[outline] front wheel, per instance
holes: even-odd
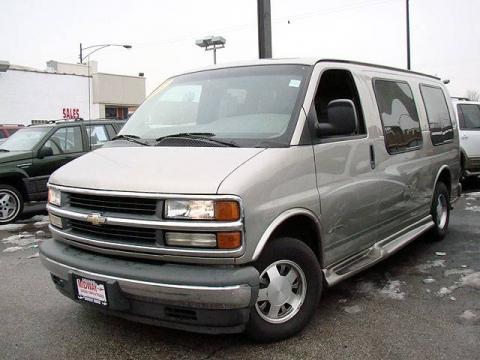
[[[13,222],[17,219],[22,212],[23,208],[23,198],[21,193],[15,188],[9,185],[4,184],[0,184],[0,224],[5,224]]]
[[[258,297],[252,310],[247,330],[248,335],[256,341],[277,341],[292,336],[302,330],[314,315],[322,291],[322,273],[316,257],[312,250],[305,244],[297,239],[291,238],[279,238],[268,244],[255,266],[260,274],[260,280]]]
[[[435,185],[434,195],[432,203],[431,214],[434,221],[435,225],[431,232],[433,240],[437,241],[442,240],[445,236],[448,230],[450,210],[450,198],[448,190],[446,186],[443,182],[438,182],[436,186]]]

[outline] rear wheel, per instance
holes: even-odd
[[[448,230],[450,210],[450,197],[449,192],[446,186],[443,182],[438,182],[435,188],[434,195],[432,203],[431,214],[434,221],[435,225],[431,232],[433,239],[437,241],[442,240],[445,236]]]
[[[9,185],[4,184],[0,184],[0,224],[5,224],[13,222],[17,219],[22,212],[24,203],[23,198],[20,192],[15,188]]]
[[[321,294],[322,286],[322,273],[316,257],[312,250],[305,244],[297,239],[291,238],[279,238],[267,245],[260,258],[255,265],[260,274],[259,293],[247,327],[247,334],[256,341],[277,341],[291,336],[302,330],[308,323],[313,316]]]

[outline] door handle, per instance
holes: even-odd
[[[466,135],[462,135],[461,138],[462,139],[466,140],[467,138],[468,140],[468,136]]]
[[[375,159],[375,153],[373,144],[371,144],[369,145],[370,159],[370,163],[371,169],[375,169],[376,164]]]

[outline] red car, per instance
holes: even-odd
[[[25,126],[23,125],[1,125],[0,123],[0,141],[3,139],[7,138],[10,136],[19,129]]]

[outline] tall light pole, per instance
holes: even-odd
[[[85,47],[82,46],[82,43],[80,43],[80,49],[79,56],[80,64],[82,64],[85,59],[89,59],[90,56],[97,51],[101,50],[108,47],[122,47],[126,49],[131,49],[133,46],[126,44],[105,44],[93,45]],[[88,119],[91,120],[91,100],[90,77],[90,65],[89,60],[87,62],[88,91]],[[83,51],[89,49],[94,49],[86,55],[83,55]]]
[[[410,21],[409,4],[409,0],[406,0],[406,27],[407,47],[407,69],[410,70],[411,70],[411,63],[410,44]]]
[[[195,44],[200,47],[205,48],[205,51],[208,51],[213,50],[213,56],[214,64],[216,64],[216,53],[217,49],[219,49],[224,48],[226,43],[226,39],[220,36],[209,36],[195,41]]]
[[[270,0],[257,0],[258,31],[258,32],[259,59],[268,58],[272,58],[272,44],[271,21],[271,11]]]
[[[125,44],[102,44],[85,47],[82,46],[82,43],[80,43],[80,50],[79,55],[80,63],[82,64],[84,59],[88,58],[91,55],[95,52],[107,47],[122,47],[126,49],[131,49],[132,47],[131,45]],[[89,49],[95,49],[86,55],[83,55],[83,51]]]

